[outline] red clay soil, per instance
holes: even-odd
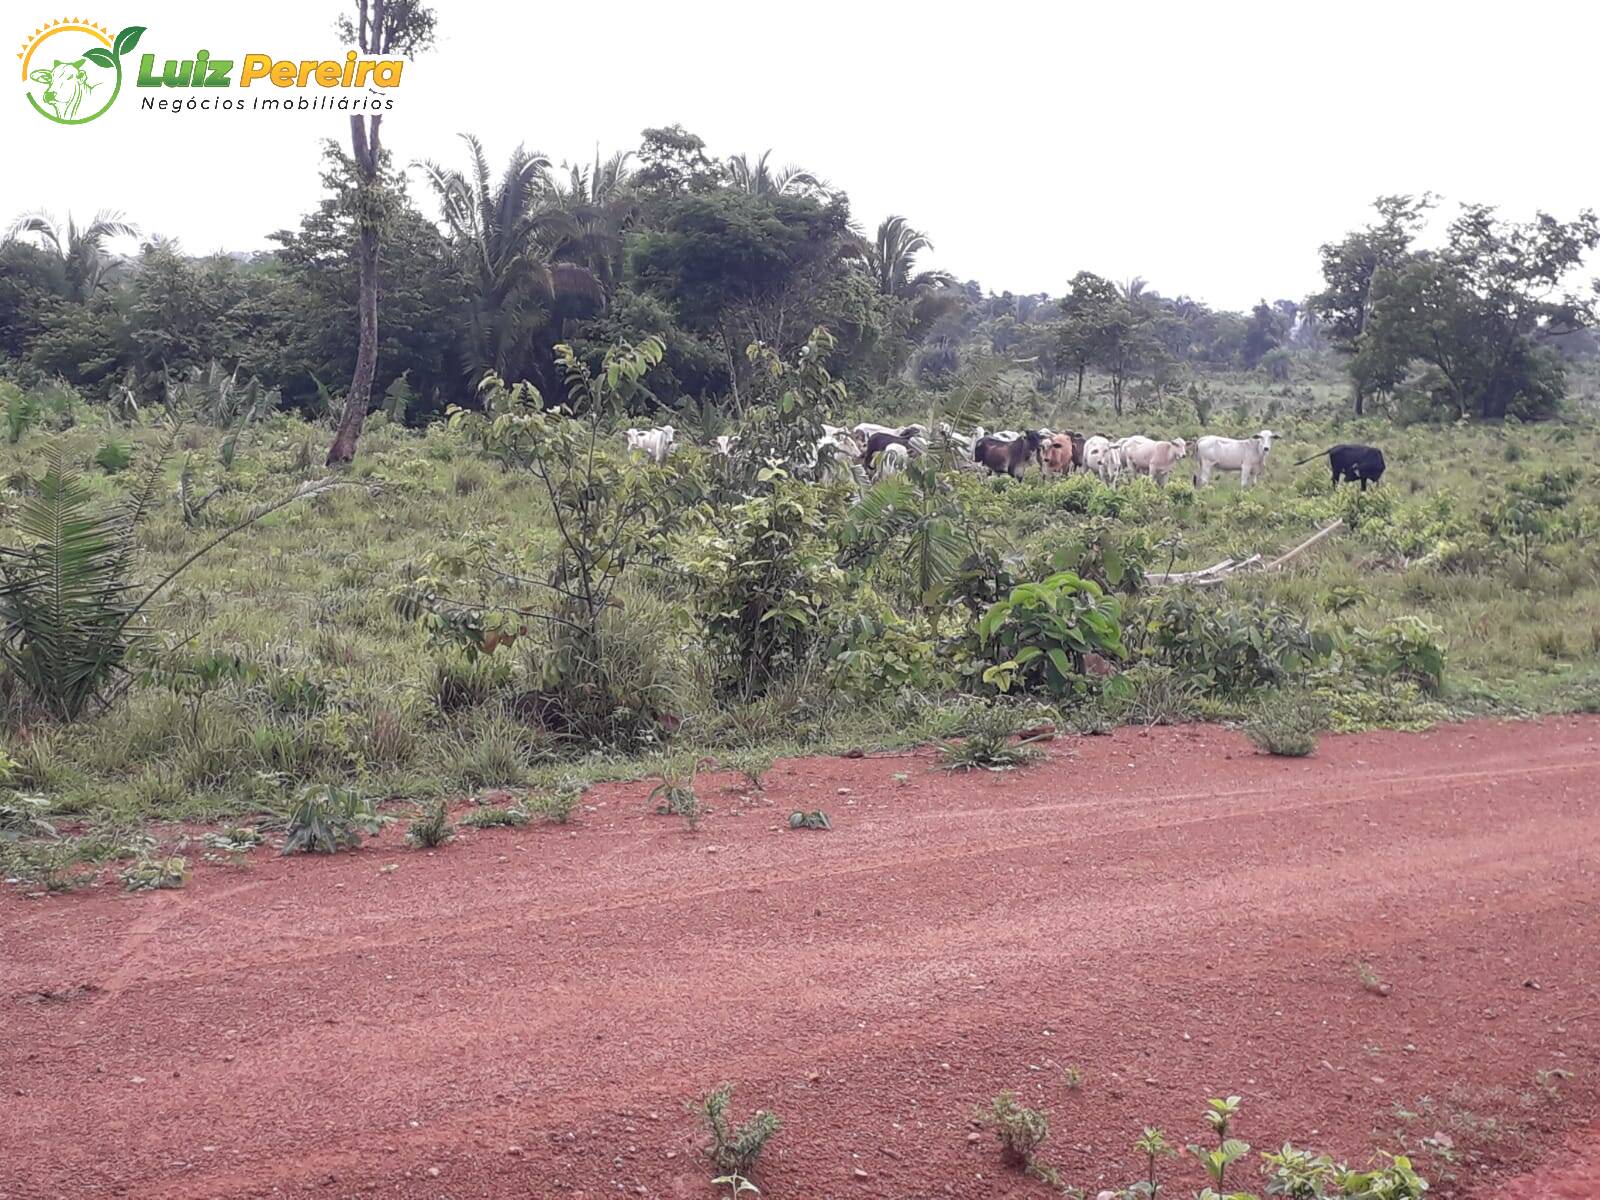
[[[245,1197],[295,1192],[392,1198],[710,1196],[700,1134],[683,1105],[727,1079],[738,1111],[769,1106],[785,1121],[756,1174],[765,1198],[1047,1196],[1047,1187],[1003,1170],[991,1135],[971,1136],[973,1106],[1004,1087],[1052,1113],[1045,1158],[1090,1191],[1135,1177],[1130,1143],[1143,1123],[1161,1123],[1175,1141],[1200,1140],[1203,1099],[1232,1092],[1245,1098],[1236,1133],[1263,1149],[1291,1138],[1361,1162],[1402,1138],[1449,1148],[1456,1166],[1419,1154],[1439,1196],[1488,1197],[1553,1154],[1547,1180],[1521,1179],[1515,1200],[1600,1196],[1600,1183],[1559,1190],[1585,1160],[1564,1140],[1600,1114],[1600,721],[1577,718],[1330,738],[1306,761],[1262,757],[1226,729],[1187,728],[1055,742],[1049,763],[1014,773],[948,777],[927,753],[780,762],[762,795],[743,796],[727,776],[701,777],[713,810],[696,834],[650,811],[641,784],[597,788],[572,825],[468,833],[435,854],[406,849],[399,825],[363,851],[331,858],[254,854],[248,869],[202,865],[183,891],[0,899],[0,1197]],[[788,831],[787,813],[826,808],[832,832]],[[1174,1194],[1202,1183],[1188,1159],[1171,1167]]]

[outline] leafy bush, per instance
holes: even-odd
[[[748,1177],[752,1175],[765,1145],[781,1129],[781,1121],[774,1113],[760,1109],[743,1125],[733,1126],[729,1116],[733,1089],[731,1084],[722,1084],[697,1105],[691,1105],[689,1110],[703,1117],[712,1140],[707,1152],[718,1175]]]
[[[821,615],[843,591],[846,577],[834,560],[828,515],[813,488],[788,482],[734,507],[720,519],[718,528],[700,535],[689,549],[685,569],[694,585],[696,605],[710,646],[718,656],[721,688],[747,697],[762,692],[775,681],[793,675],[821,634]]]
[[[564,778],[543,798],[541,806],[544,815],[555,824],[566,824],[579,805],[588,786],[574,778]]]
[[[284,816],[285,838],[281,851],[285,855],[297,853],[335,853],[341,850],[359,847],[363,835],[374,836],[389,819],[377,813],[374,803],[353,789],[322,786],[309,786],[302,790]]]
[[[1125,655],[1120,634],[1121,606],[1097,584],[1069,572],[1060,572],[1036,583],[1023,584],[989,609],[976,628],[982,653],[992,665],[983,671],[982,680],[1004,693],[1014,687],[1061,697],[1082,689],[1082,655],[1093,652],[1115,659]]]
[[[754,750],[743,750],[724,756],[722,765],[744,777],[751,789],[762,790],[765,776],[772,768],[774,760],[770,753]]]
[[[1253,744],[1272,755],[1288,757],[1305,757],[1316,749],[1317,735],[1328,728],[1330,717],[1328,705],[1311,693],[1303,691],[1290,691],[1267,698],[1258,713],[1246,723],[1245,732]]]
[[[501,827],[519,827],[527,825],[531,819],[528,811],[524,806],[485,806],[473,809],[461,818],[460,823],[465,826],[481,829]]]
[[[1181,723],[1194,719],[1197,688],[1192,682],[1184,680],[1173,668],[1152,662],[1143,662],[1135,665],[1106,682],[1103,693],[1106,713],[1113,721],[1146,727]]]
[[[1192,589],[1176,589],[1162,593],[1145,611],[1147,640],[1159,660],[1209,688],[1224,692],[1239,692],[1283,682],[1329,652],[1333,639],[1312,629],[1297,613],[1267,603],[1236,608]]]
[[[1012,743],[1011,739],[1017,731],[1018,723],[1015,715],[1004,705],[993,705],[976,713],[965,723],[964,736],[960,741],[941,741],[940,746],[940,762],[950,771],[988,770],[998,772],[1026,765],[1042,757],[1041,751],[1026,742]]]
[[[947,675],[941,666],[937,648],[920,618],[911,622],[898,617],[889,609],[864,606],[850,613],[830,641],[827,654],[831,662],[828,671],[829,684],[853,699],[863,700],[894,695],[906,689],[925,691],[935,689]]]
[[[167,857],[141,857],[121,872],[119,878],[127,891],[137,891],[182,888],[188,880],[189,871],[187,859],[181,856],[174,855]]]
[[[117,474],[127,469],[132,460],[132,449],[128,442],[112,438],[104,443],[94,456],[94,463],[108,474]]]
[[[1441,690],[1445,665],[1445,651],[1440,630],[1424,618],[1413,614],[1406,614],[1393,619],[1375,631],[1358,630],[1357,635],[1364,642],[1369,665],[1380,673],[1413,682],[1429,693],[1436,694]]]
[[[4,418],[7,442],[12,445],[17,445],[39,417],[39,404],[32,395],[6,381],[0,381],[0,397],[4,402]]]
[[[0,659],[26,686],[33,699],[61,719],[74,720],[107,689],[141,639],[132,624],[158,593],[207,553],[261,519],[295,501],[321,494],[336,484],[331,480],[301,486],[282,500],[260,507],[189,555],[156,584],[138,595],[130,579],[138,528],[152,498],[178,431],[174,426],[126,503],[100,515],[90,512],[90,493],[76,473],[66,465],[60,446],[51,448],[37,490],[24,501],[15,521],[27,544],[0,548]]]
[[[699,761],[691,759],[663,764],[659,772],[659,779],[648,795],[648,801],[658,801],[657,814],[683,816],[691,831],[697,829],[703,811],[695,789],[695,778]]]
[[[449,842],[454,837],[454,828],[449,819],[447,803],[441,798],[426,805],[421,813],[411,821],[408,827],[407,838],[410,843],[419,848],[434,848]]]
[[[977,1110],[978,1119],[993,1128],[1001,1146],[1002,1160],[1012,1169],[1033,1172],[1037,1153],[1049,1136],[1048,1116],[1045,1112],[1025,1107],[1011,1091],[1003,1091]]]

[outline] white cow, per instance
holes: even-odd
[[[906,446],[900,443],[891,443],[879,452],[875,467],[874,478],[880,481],[892,475],[903,473],[909,461],[909,453]]]
[[[1210,481],[1213,470],[1239,471],[1241,475],[1241,487],[1248,487],[1263,473],[1272,442],[1277,435],[1269,429],[1263,429],[1249,439],[1236,439],[1210,435],[1201,437],[1197,443],[1197,458],[1200,466],[1195,486],[1206,486]]]
[[[1083,451],[1083,463],[1086,469],[1093,471],[1107,481],[1107,459],[1113,443],[1107,438],[1099,434],[1086,438]]]
[[[723,456],[729,456],[737,439],[734,435],[719,435],[713,439],[713,445],[716,453]]]
[[[658,464],[664,463],[671,452],[675,441],[675,431],[673,426],[668,425],[644,430],[629,428],[626,432],[628,450],[641,452],[652,461]]]
[[[1187,445],[1184,439],[1179,438],[1168,441],[1157,441],[1143,435],[1134,435],[1118,441],[1115,446],[1122,451],[1127,465],[1134,473],[1147,475],[1163,486],[1178,461],[1187,455]]]

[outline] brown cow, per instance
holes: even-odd
[[[1071,434],[1056,434],[1051,437],[1044,447],[1044,468],[1047,473],[1059,475],[1070,474],[1077,462]]]
[[[1044,440],[1039,432],[1030,430],[1013,440],[1006,441],[991,437],[984,437],[977,442],[974,448],[974,461],[988,469],[992,475],[1008,474],[1019,480],[1023,478],[1028,461],[1038,456]]]

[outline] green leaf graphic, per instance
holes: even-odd
[[[131,52],[137,44],[142,34],[146,31],[146,27],[138,26],[130,26],[120,31],[115,38],[114,47],[115,56],[119,58]]]
[[[85,52],[84,56],[87,60],[105,68],[110,68],[115,65],[115,61],[110,51],[102,47],[93,47]]]

